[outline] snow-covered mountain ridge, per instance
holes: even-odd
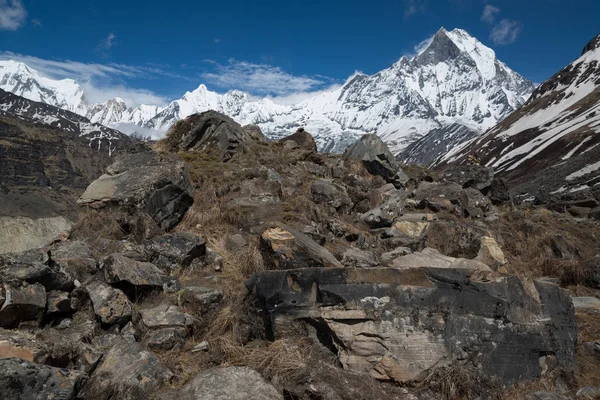
[[[462,144],[435,162],[440,165],[467,162],[469,155],[477,155],[485,165],[492,166],[499,173],[511,180],[514,188],[523,194],[564,198],[584,198],[592,194],[600,200],[600,34],[585,46],[581,56],[538,87],[526,103],[485,134]]]
[[[0,88],[33,100],[45,102],[83,115],[95,122],[114,127],[121,126],[138,127],[155,131],[157,136],[164,134],[173,123],[194,113],[213,109],[227,114],[242,124],[257,124],[269,138],[278,138],[289,134],[301,126],[314,135],[321,151],[341,151],[363,133],[377,133],[398,153],[404,150],[403,157],[409,161],[427,163],[432,156],[431,152],[408,147],[433,132],[443,140],[435,149],[441,153],[466,140],[479,135],[519,107],[533,91],[533,85],[497,59],[493,50],[482,44],[462,29],[447,31],[442,28],[435,36],[429,46],[411,59],[404,57],[390,67],[373,75],[358,74],[349,78],[342,87],[320,94],[294,105],[279,105],[269,99],[253,100],[249,94],[235,90],[222,94],[211,92],[204,84],[163,108],[146,104],[132,109],[122,99],[113,99],[101,104],[88,104],[80,87],[72,80],[51,81],[23,64],[12,61],[0,61]]]

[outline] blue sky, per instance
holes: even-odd
[[[227,2],[143,0],[0,0],[0,57],[21,59],[51,77],[71,77],[83,84],[94,102],[117,94],[132,103],[162,103],[176,98],[204,83],[212,90],[222,92],[234,88],[245,90],[256,96],[275,96],[283,102],[339,84],[356,71],[372,74],[391,65],[404,54],[414,54],[416,47],[443,26],[448,29],[462,28],[496,51],[498,58],[530,80],[540,83],[577,57],[587,41],[600,32],[600,0],[419,0],[323,1],[305,0],[284,2],[231,0]]]

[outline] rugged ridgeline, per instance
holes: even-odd
[[[243,126],[212,110],[177,122],[164,141],[118,157],[78,200],[86,211],[69,236],[45,249],[0,256],[0,381],[3,398],[162,399],[446,399],[583,398],[598,392],[599,342],[598,257],[600,230],[597,221],[573,219],[541,209],[508,209],[511,199],[506,185],[488,167],[458,166],[438,175],[419,167],[400,169],[393,155],[376,135],[365,135],[342,155],[318,154],[314,138],[304,129],[275,142],[267,142],[257,126]]]
[[[76,200],[89,184],[100,175],[105,167],[112,163],[113,156],[121,152],[132,141],[129,137],[115,130],[93,123],[77,114],[42,103],[29,100],[0,90],[0,205],[0,250],[38,248],[62,231],[67,231],[72,222],[77,220]]]
[[[557,205],[592,207],[598,206],[600,199],[600,38],[597,36],[586,45],[580,57],[537,88],[529,100],[516,111],[484,135],[443,156],[436,164],[443,165],[468,162],[469,155],[478,157],[482,164],[492,167],[500,174],[508,179],[514,192],[523,198],[532,200],[537,197],[540,201],[557,203]]]
[[[241,124],[254,124],[259,126],[268,138],[277,139],[286,136],[292,130],[302,127],[313,133],[320,151],[340,152],[365,133],[375,133],[387,143],[395,154],[403,150],[400,157],[410,163],[426,164],[466,140],[476,137],[508,115],[524,102],[533,90],[533,85],[496,58],[494,51],[482,44],[462,29],[447,31],[442,28],[435,36],[429,46],[412,58],[403,57],[391,67],[372,75],[358,74],[349,79],[338,89],[323,93],[291,106],[278,105],[268,99],[253,101],[248,94],[236,90],[223,94],[212,92],[203,85],[163,108],[143,105],[137,108],[129,108],[122,99],[114,99],[102,104],[87,104],[82,91],[72,80],[50,81],[23,64],[10,62],[0,62],[0,88],[82,114],[92,121],[131,132],[140,127],[156,131],[155,135],[164,134],[175,122],[192,114],[210,109],[225,113]]]

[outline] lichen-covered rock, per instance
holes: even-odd
[[[329,251],[315,242],[307,236],[283,224],[277,223],[264,231],[260,237],[261,249],[263,253],[266,257],[266,261],[275,269],[285,269],[318,267],[341,267],[342,265]]]
[[[73,303],[70,298],[69,293],[65,292],[57,291],[52,291],[47,294],[47,302],[46,313],[50,315],[55,314],[59,314],[72,313],[76,311]]]
[[[150,309],[140,310],[141,320],[145,327],[149,328],[174,327],[189,327],[194,323],[191,315],[182,312],[178,306],[164,304]]]
[[[132,306],[126,295],[118,289],[113,288],[101,282],[94,281],[88,284],[86,288],[89,294],[92,304],[95,313],[101,322],[108,325],[114,325],[116,324],[123,325],[132,319]]]
[[[172,372],[161,364],[155,355],[145,349],[139,344],[132,340],[121,340],[106,353],[101,362],[82,389],[79,396],[87,400],[102,400],[107,399],[136,400],[147,399],[159,388],[173,378]]]
[[[407,176],[402,171],[397,161],[384,142],[376,134],[368,134],[363,136],[352,145],[348,147],[344,153],[344,160],[358,160],[362,162],[365,167],[371,174],[380,176],[388,182],[398,185],[402,185],[409,180]]]
[[[493,168],[479,165],[456,165],[450,167],[443,172],[443,180],[456,183],[460,185],[464,188],[473,188],[481,191],[487,189],[491,186],[494,179],[494,172]]]
[[[116,167],[107,169],[107,173],[92,182],[78,200],[78,204],[94,208],[115,208],[125,211],[132,215],[147,214],[156,222],[160,228],[167,231],[173,228],[182,218],[193,202],[191,182],[182,162],[174,160],[162,159],[150,152],[142,152],[148,156],[140,156],[139,163],[133,165],[127,162],[122,162]],[[123,158],[131,155],[124,156],[116,161],[118,163]]]
[[[104,278],[106,282],[113,285],[118,284],[124,285],[128,289],[136,289],[140,291],[157,290],[167,288],[178,285],[175,278],[167,275],[152,263],[137,261],[124,256],[121,254],[115,253],[102,260],[100,267],[104,273]]]
[[[150,260],[163,270],[171,270],[188,266],[197,258],[206,254],[206,241],[202,238],[186,232],[177,232],[155,237],[146,241],[144,246],[146,251],[149,255]]]
[[[304,128],[298,128],[296,132],[293,134],[283,138],[279,141],[284,142],[292,141],[300,147],[308,151],[317,152],[317,146],[315,141],[311,134],[307,132]]]
[[[45,365],[36,364],[16,358],[10,358],[6,359],[0,359],[0,377],[1,397],[5,400],[20,400],[24,399],[33,400],[45,400],[52,399],[69,400],[74,399],[86,378],[85,373],[78,371],[69,370],[57,368]]]
[[[360,216],[361,220],[366,223],[369,227],[374,229],[377,228],[387,227],[391,226],[396,219],[401,215],[404,209],[404,202],[408,195],[406,192],[400,190],[396,190],[389,194],[386,200],[376,207],[364,213]]]
[[[572,371],[576,365],[576,327],[573,308],[569,296],[557,286],[540,280],[531,282],[512,276],[481,281],[476,270],[460,268],[437,268],[424,265],[420,268],[386,269],[379,268],[367,269],[316,268],[282,271],[268,271],[257,273],[245,283],[269,317],[265,322],[273,337],[302,321],[315,327],[319,339],[335,348],[344,368],[370,374],[378,379],[402,383],[419,381],[436,369],[457,360],[472,360],[483,373],[499,378],[506,384],[538,378],[545,372],[540,363],[549,354],[553,354],[560,368]]]
[[[4,283],[3,288],[3,293],[4,301],[0,308],[0,327],[7,328],[15,328],[22,322],[36,320],[41,316],[45,309],[46,305],[46,293],[44,288],[40,283],[30,284],[24,283],[20,285],[11,283]]]
[[[461,191],[459,197],[459,203],[464,217],[481,218],[493,208],[490,200],[477,190],[472,188],[468,188]]]
[[[313,201],[318,204],[323,203],[328,205],[339,211],[347,211],[352,208],[352,203],[344,187],[322,179],[317,179],[311,186],[311,192]]]
[[[477,256],[475,259],[482,262],[487,265],[491,267],[492,269],[497,270],[508,262],[502,250],[495,239],[491,237],[485,236],[480,238],[480,248]]]
[[[187,333],[185,329],[181,327],[167,327],[169,328],[164,328],[153,331],[148,334],[144,341],[149,348],[154,351],[167,350],[171,350],[182,347],[186,343]]]
[[[246,367],[228,367],[226,368],[214,368],[203,372],[195,376],[191,381],[187,383],[177,395],[177,398],[181,400],[283,400],[283,396],[270,384],[263,379],[258,372]]]

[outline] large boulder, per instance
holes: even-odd
[[[266,141],[266,139],[260,128],[256,125],[250,124],[242,127],[242,128],[247,135],[254,140],[258,142],[262,142]]]
[[[181,400],[282,400],[283,396],[270,384],[264,380],[258,372],[246,367],[229,367],[225,368],[213,368],[198,374],[177,393],[177,398]]]
[[[482,191],[490,187],[494,179],[494,172],[493,168],[479,165],[456,165],[450,167],[443,172],[442,180],[457,183],[463,188],[473,188]]]
[[[30,250],[23,253],[13,253],[0,255],[0,281],[18,280],[30,283],[39,283],[43,285],[47,291],[54,290],[61,290],[70,291],[74,285],[74,278],[43,252],[38,250]]]
[[[479,271],[485,273],[492,272],[489,266],[480,261],[461,258],[457,258],[446,256],[434,249],[430,248],[426,248],[421,252],[417,252],[397,257],[392,262],[392,267],[400,269],[437,268],[442,269],[461,269],[475,271]]]
[[[69,220],[62,216],[41,218],[32,218],[20,216],[0,216],[0,254],[9,253],[16,253],[34,249],[38,249],[47,245],[55,238],[62,235],[68,236],[73,224]]]
[[[280,223],[275,223],[263,232],[260,238],[260,247],[265,257],[267,263],[271,268],[278,269],[311,268],[309,267],[342,267],[342,265],[329,251],[304,234],[292,228]]]
[[[151,261],[163,270],[170,270],[182,267],[187,267],[197,258],[206,255],[206,241],[202,238],[187,232],[176,232],[152,238],[146,241],[144,245],[145,249],[148,254]]]
[[[193,202],[191,182],[182,162],[164,157],[146,150],[138,153],[124,155],[117,159],[114,164],[107,168],[106,173],[96,180],[92,182],[78,200],[78,204],[94,208],[116,208],[124,211],[132,215],[146,214],[150,216],[160,228],[167,231],[173,228],[182,218]],[[132,158],[127,161],[126,157]]]
[[[115,253],[103,259],[100,266],[104,273],[104,278],[106,282],[112,285],[120,286],[125,291],[133,291],[136,293],[141,293],[155,290],[172,289],[176,288],[178,284],[175,278],[167,275],[152,263],[138,261],[127,257],[119,253]]]
[[[298,128],[296,132],[293,134],[283,138],[280,141],[282,142],[291,141],[295,143],[299,146],[308,151],[317,152],[317,146],[315,141],[311,134],[304,130],[304,128]]]
[[[78,371],[68,370],[45,365],[34,364],[18,358],[10,358],[6,359],[0,359],[0,377],[1,397],[5,400],[41,400],[54,399],[69,400],[74,399],[86,378],[85,373]]]
[[[0,327],[7,328],[15,328],[22,322],[36,320],[40,318],[44,311],[46,306],[46,293],[44,287],[38,283],[33,284],[8,282],[0,286],[0,300],[3,300],[0,309]]]
[[[352,203],[344,187],[329,181],[322,179],[317,179],[311,186],[311,192],[313,201],[318,204],[324,203],[339,211],[347,211],[352,207]]]
[[[371,174],[380,176],[387,181],[399,185],[403,184],[408,181],[408,177],[402,171],[396,159],[390,151],[385,143],[375,134],[368,134],[363,136],[352,145],[347,148],[344,154],[344,160],[358,160],[362,162],[365,167]]]
[[[79,395],[87,400],[98,400],[111,399],[136,400],[150,398],[156,390],[173,378],[172,372],[161,364],[155,355],[145,349],[138,343],[132,340],[123,340],[113,346],[104,356],[101,363],[82,389]]]
[[[125,294],[121,291],[105,284],[101,282],[93,281],[86,288],[92,303],[93,311],[101,322],[106,325],[114,325],[116,324],[123,325],[132,319],[132,305]]]
[[[260,136],[256,130],[248,127],[245,129],[231,118],[223,114],[213,110],[209,110],[198,114],[194,114],[181,121],[178,121],[168,132],[165,140],[168,145],[170,150],[178,151],[197,151],[209,148],[217,149],[226,154],[228,159],[234,153],[240,150],[247,150],[252,143]]]
[[[512,276],[481,280],[477,271],[460,268],[424,268],[378,269],[317,268],[282,271],[266,271],[255,274],[245,284],[263,308],[268,331],[274,338],[302,322],[316,330],[316,338],[336,352],[342,366],[346,369],[370,374],[378,379],[403,383],[420,381],[440,367],[451,365],[454,361],[461,360],[508,385],[519,381],[536,379],[545,374],[549,356],[564,370],[573,371],[576,367],[577,333],[573,306],[568,295],[558,286],[541,280],[529,281]]]

